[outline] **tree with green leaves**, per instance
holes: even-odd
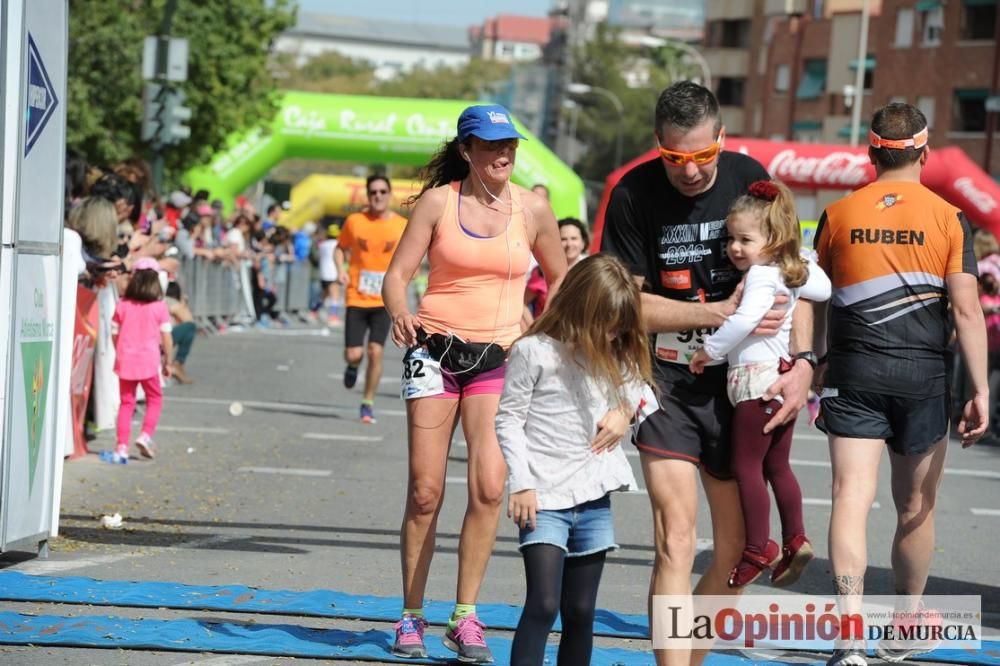
[[[584,44],[574,56],[573,81],[606,89],[618,97],[624,108],[624,118],[620,116],[608,99],[594,93],[572,96],[580,108],[575,137],[587,145],[587,150],[573,167],[584,180],[602,182],[610,172],[618,166],[614,164],[615,146],[619,129],[622,133],[622,160],[626,162],[653,147],[653,121],[655,104],[660,92],[675,81],[696,76],[700,71],[686,61],[683,52],[671,46],[641,47],[626,45],[619,37],[618,31],[603,24],[599,24],[592,39]]]
[[[164,150],[168,181],[172,181],[188,167],[207,161],[233,131],[266,123],[276,111],[275,95],[276,85],[269,68],[270,48],[274,39],[294,23],[294,0],[215,0],[208,2],[179,1],[172,25],[171,35],[189,39],[188,81],[174,84],[188,95],[185,105],[192,109],[191,138]],[[150,156],[150,148],[140,141],[143,108],[141,68],[144,38],[159,32],[166,0],[70,0],[67,145],[83,153],[91,163],[107,164],[135,155]]]
[[[475,58],[462,65],[430,68],[419,65],[390,79],[377,79],[373,63],[348,57],[333,51],[315,56],[297,68],[290,65],[291,56],[282,56],[280,61],[282,70],[281,88],[289,90],[344,94],[363,94],[415,98],[478,100],[484,91],[506,83],[510,75],[510,65]]]
[[[281,53],[275,54],[274,74],[279,78],[279,86],[284,90],[324,93],[357,94],[373,94],[377,82],[375,76],[375,67],[369,61],[352,58],[335,51],[329,51],[312,57],[300,66],[295,66],[296,56],[290,53]]]

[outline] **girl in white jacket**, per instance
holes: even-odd
[[[799,298],[820,302],[830,298],[831,282],[816,264],[801,258],[799,225],[792,193],[779,181],[757,181],[750,186],[749,193],[734,201],[726,221],[729,234],[728,255],[736,268],[747,273],[738,310],[710,337],[689,362],[692,372],[701,373],[706,364],[728,361],[727,390],[734,409],[731,431],[733,435],[732,471],[738,483],[746,533],[746,545],[740,561],[729,576],[729,587],[740,588],[756,580],[768,567],[775,566],[770,580],[776,587],[794,584],[814,554],[803,527],[801,490],[788,461],[795,422],[786,424],[765,435],[763,429],[779,406],[777,401],[762,398],[781,372],[791,368],[789,345],[792,313]],[[788,297],[788,315],[777,335],[756,337],[752,332],[780,294]],[[781,550],[769,537],[769,510],[768,482],[772,485],[784,535]]]
[[[585,259],[573,266],[543,314],[511,348],[496,424],[498,440],[509,469],[509,515],[520,527],[520,547],[525,565],[527,591],[525,604],[513,641],[510,662],[513,666],[537,665],[543,663],[546,640],[557,615],[561,612],[562,628],[558,656],[559,666],[590,664],[597,591],[607,551],[616,549],[610,506],[610,492],[634,489],[637,483],[620,444],[637,412],[656,408],[655,399],[647,386],[651,379],[651,356],[640,312],[638,287],[624,265],[613,256],[600,254]]]

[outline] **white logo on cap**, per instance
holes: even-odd
[[[506,114],[499,112],[493,111],[489,111],[488,115],[492,123],[497,124],[511,124]]]

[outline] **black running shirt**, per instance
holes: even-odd
[[[613,191],[606,212],[601,249],[619,257],[633,274],[644,278],[646,291],[675,300],[713,302],[729,298],[741,279],[741,274],[731,263],[726,252],[727,231],[725,221],[729,208],[736,198],[746,193],[751,182],[770,179],[766,170],[753,158],[739,153],[724,152],[720,155],[715,183],[708,191],[693,197],[684,196],[669,183],[659,157],[640,164],[624,175]],[[701,345],[697,339],[709,331],[678,332],[696,347]],[[658,349],[659,359],[687,364],[681,353],[677,358],[668,358]]]

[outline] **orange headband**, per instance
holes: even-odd
[[[925,146],[928,141],[928,130],[926,127],[908,139],[886,139],[881,137],[873,131],[869,130],[869,141],[871,146],[877,148],[883,148],[901,150],[911,147],[915,149],[919,149]]]

